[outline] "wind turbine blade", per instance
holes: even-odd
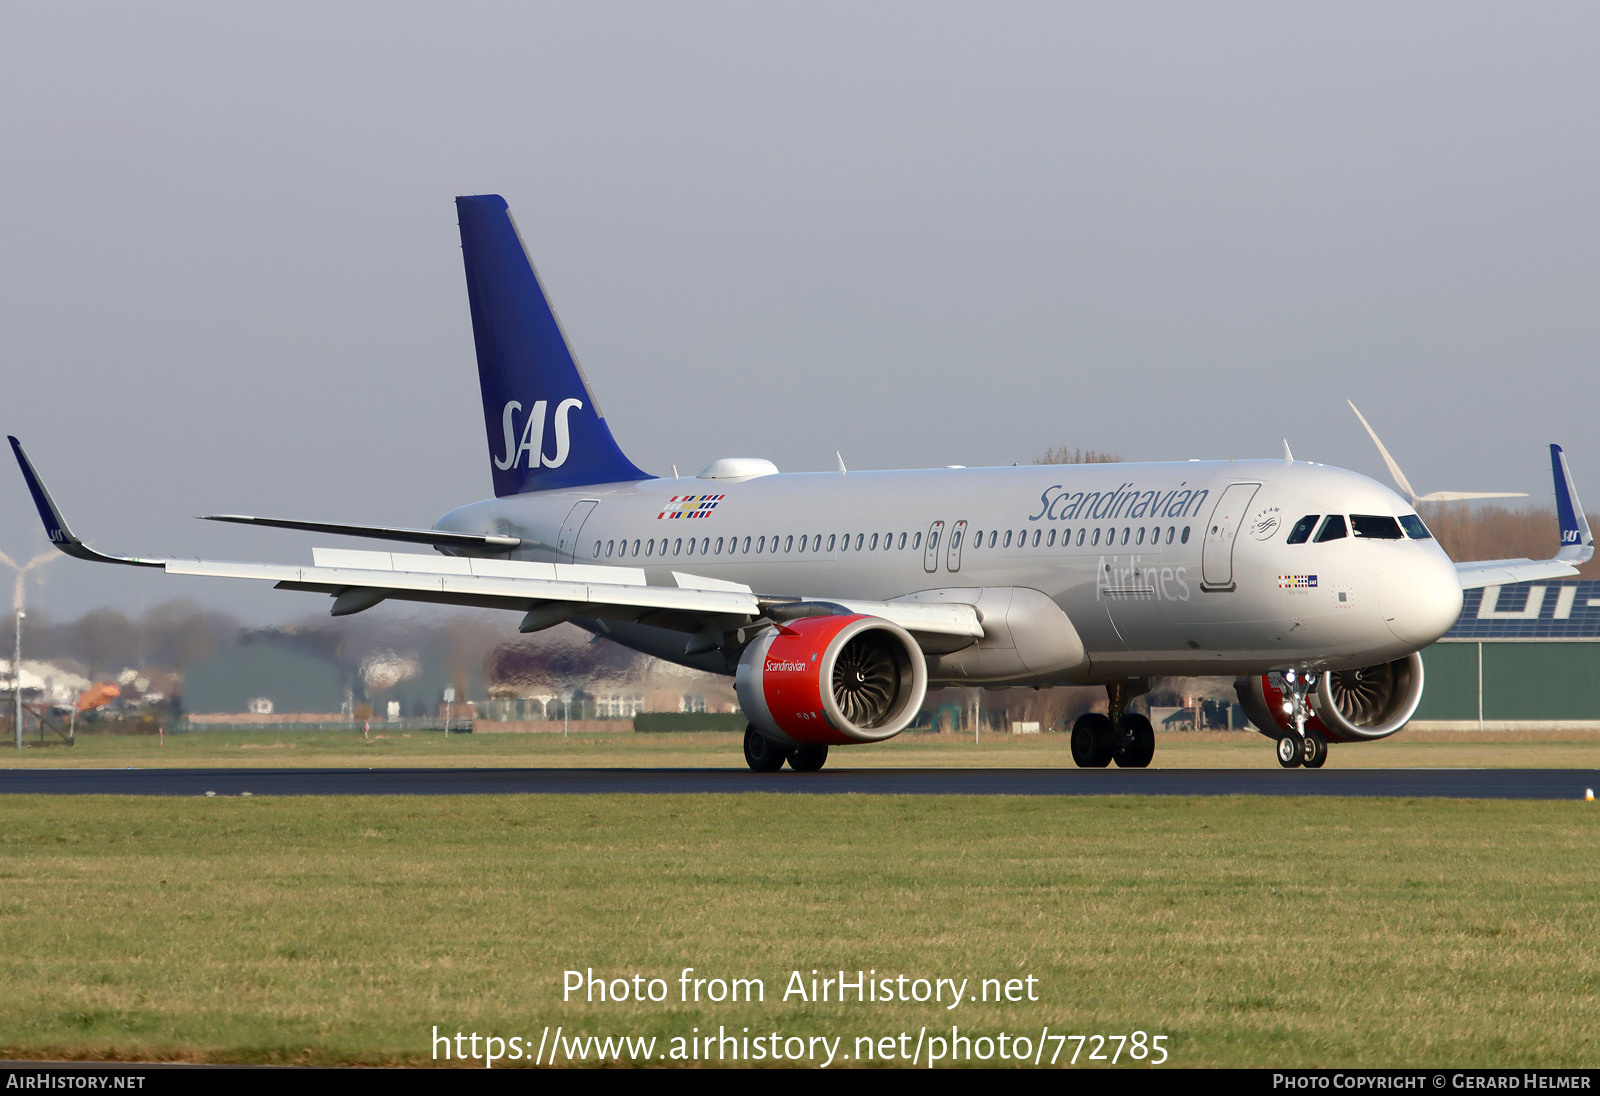
[[[0,551],[0,564],[3,564],[8,567],[15,569],[19,566],[11,558],[4,553]]]
[[[1465,492],[1437,491],[1418,497],[1415,502],[1438,502],[1494,498],[1528,497],[1527,493],[1485,492]]]
[[[1373,441],[1392,476],[1404,495],[1414,504],[1420,500],[1395,461],[1368,422],[1351,401],[1347,399],[1347,402]]]

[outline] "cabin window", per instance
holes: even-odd
[[[1007,530],[1004,536],[1003,547],[1009,548],[1011,546],[1012,536],[1012,531]]]
[[[593,554],[594,558],[599,558],[601,547],[600,541],[596,541],[594,545]]]
[[[1346,522],[1343,515],[1333,514],[1326,517],[1314,539],[1315,543],[1321,543],[1344,538],[1348,535]]]
[[[793,543],[794,539],[792,535],[788,535],[785,540],[784,549],[785,553],[791,553],[793,549]]]
[[[1354,514],[1349,517],[1354,537],[1372,539],[1399,540],[1403,537],[1398,521],[1391,516]]]
[[[718,537],[716,543],[716,554],[721,554],[724,550],[724,537]]]
[[[1175,536],[1175,527],[1169,526],[1166,532],[1166,544],[1170,545],[1173,543]]]
[[[743,549],[743,554],[750,554],[752,543],[752,539],[749,535],[744,538]]]
[[[877,549],[879,537],[877,533],[871,535],[870,546],[870,550],[875,550]]]
[[[1087,530],[1085,529],[1079,529],[1076,541],[1077,546],[1083,546]]]
[[[907,538],[907,533],[902,532],[899,536],[898,546],[899,550],[903,550],[906,548]]]
[[[607,541],[606,554],[606,558],[611,558],[614,552],[615,540]]]
[[[1137,531],[1136,539],[1135,541],[1136,545],[1141,545],[1144,543],[1145,535],[1145,530],[1142,526]]]
[[[640,554],[641,546],[641,540],[636,539],[633,544],[633,550],[632,555],[637,556]]]
[[[682,548],[683,542],[681,538],[677,538],[673,543],[673,554],[678,555],[682,554]]]
[[[827,550],[832,553],[835,550],[836,542],[836,534],[829,534],[827,545]]]
[[[1098,546],[1100,539],[1100,531],[1098,528],[1093,530],[1091,541],[1091,546]]]
[[[857,534],[856,538],[855,548],[858,552],[862,549],[864,541],[864,534]]]
[[[1054,547],[1056,538],[1056,530],[1052,528],[1049,532],[1046,541],[1046,547]]]
[[[1432,535],[1418,515],[1412,514],[1400,516],[1399,521],[1408,536],[1412,539],[1432,539]]]
[[[760,554],[765,552],[766,542],[766,538],[764,535],[759,538],[757,544],[757,553]]]
[[[1126,527],[1122,530],[1120,543],[1123,545],[1127,545],[1129,541],[1130,529]]]
[[[1187,526],[1182,530],[1180,538],[1180,543],[1187,544],[1190,538],[1191,528]]]
[[[917,551],[920,547],[922,533],[919,531],[912,535],[912,549]]]
[[[1038,547],[1040,544],[1042,535],[1040,530],[1035,529],[1033,533],[1032,542],[1032,547]]]
[[[1295,524],[1288,536],[1286,543],[1290,545],[1304,544],[1309,538],[1320,515],[1312,514],[1303,517]]]
[[[701,551],[702,555],[710,553],[710,537],[706,537],[701,539]]]
[[[820,551],[821,547],[821,535],[819,534],[814,536],[812,550],[813,552]]]
[[[649,556],[653,554],[654,543],[653,539],[645,542],[645,555]]]

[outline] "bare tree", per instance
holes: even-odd
[[[1064,445],[1048,449],[1044,454],[1033,461],[1035,465],[1117,463],[1121,461],[1120,456],[1091,449],[1069,448]]]

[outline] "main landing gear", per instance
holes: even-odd
[[[1104,768],[1114,760],[1119,767],[1139,768],[1148,767],[1153,757],[1155,746],[1153,727],[1146,716],[1127,711],[1128,702],[1150,690],[1152,682],[1147,678],[1107,684],[1108,714],[1086,713],[1075,722],[1071,738],[1071,749],[1074,762],[1080,767]]]
[[[1281,673],[1284,713],[1289,716],[1292,727],[1277,741],[1276,752],[1279,764],[1286,768],[1300,767],[1321,768],[1327,759],[1328,742],[1320,732],[1305,726],[1312,715],[1307,697],[1317,685],[1319,674],[1315,671],[1298,671],[1290,669]]]
[[[745,759],[750,769],[757,772],[776,772],[787,761],[793,770],[803,772],[815,772],[823,767],[829,754],[827,745],[787,747],[759,733],[753,725],[747,725],[743,743]]]

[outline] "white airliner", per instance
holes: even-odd
[[[1159,675],[1231,675],[1244,708],[1286,767],[1323,765],[1329,741],[1371,741],[1396,733],[1416,710],[1424,683],[1419,653],[1455,623],[1465,588],[1571,575],[1593,555],[1593,539],[1558,446],[1550,447],[1562,547],[1552,559],[1452,563],[1405,499],[1354,472],[1291,459],[857,472],[782,474],[766,459],[718,459],[692,479],[651,477],[623,456],[570,349],[503,199],[481,195],[457,200],[495,498],[458,508],[426,530],[224,515],[218,520],[431,545],[440,555],[315,549],[311,567],[105,556],[73,535],[14,437],[11,443],[52,542],[80,559],[165,568],[168,573],[265,579],[284,589],[330,593],[333,615],[356,613],[388,599],[515,609],[526,633],[567,621],[653,656],[733,677],[746,716],[745,759],[753,770],[821,768],[831,746],[885,741],[910,725],[929,687],[1104,684],[1109,712],[1083,715],[1072,729],[1071,753],[1079,766],[1148,766],[1155,744],[1150,721],[1127,707]]]

